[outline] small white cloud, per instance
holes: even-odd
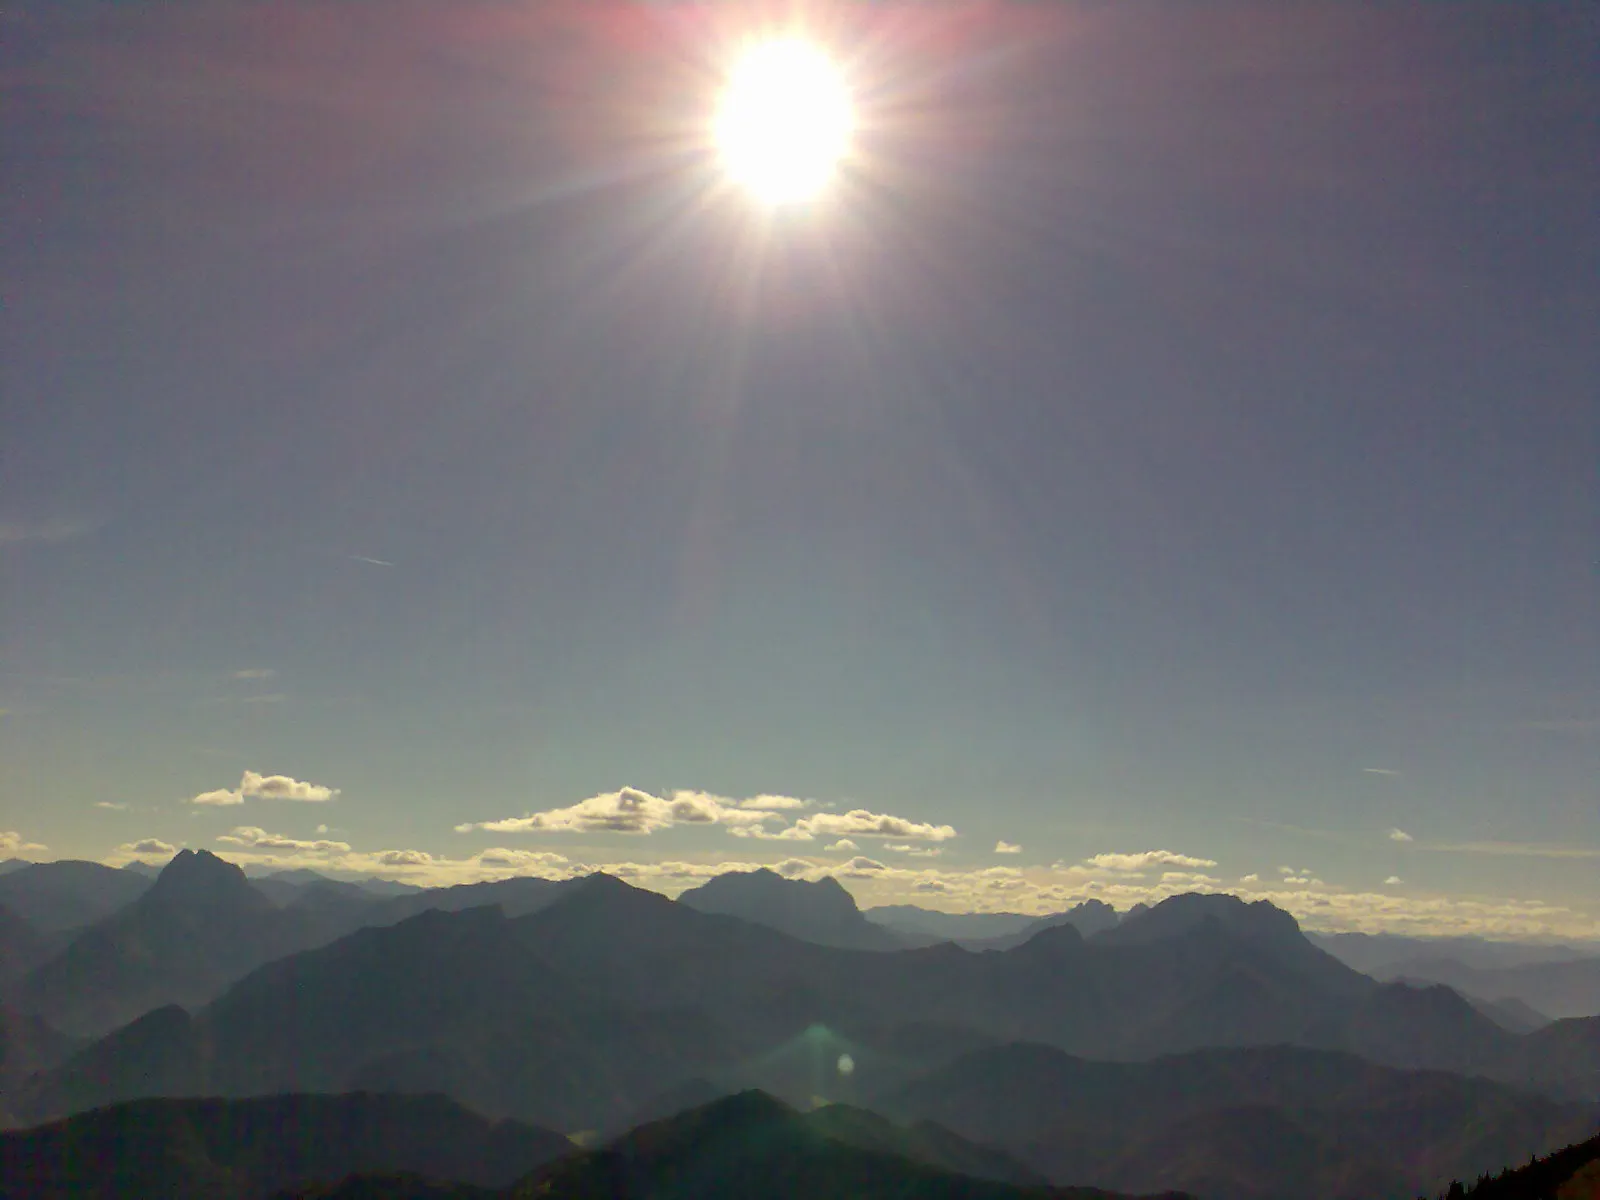
[[[1391,875],[1385,879],[1384,883],[1389,886],[1402,885],[1403,881],[1399,876]]]
[[[890,814],[882,814],[863,809],[854,809],[844,813],[819,812],[801,819],[777,836],[795,840],[811,840],[818,836],[889,838],[905,840],[940,842],[958,836],[952,826],[918,822]]]
[[[258,827],[235,827],[230,833],[217,836],[218,842],[268,854],[287,853],[307,853],[323,855],[348,853],[352,848],[345,842],[322,840],[302,840],[270,833]]]
[[[787,878],[794,878],[805,874],[815,869],[815,864],[807,860],[798,858],[791,858],[781,862],[772,868],[776,873]]]
[[[154,858],[162,859],[172,857],[177,851],[176,847],[158,838],[145,838],[133,842],[121,844],[114,849],[110,857],[122,860]]]
[[[238,791],[230,789],[219,789],[201,793],[193,797],[190,801],[191,805],[206,806],[235,806],[244,804],[244,798]]]
[[[843,875],[848,878],[871,878],[878,873],[891,870],[885,863],[862,856],[856,856],[837,869],[834,873]]]
[[[999,840],[996,844],[993,852],[997,854],[1020,854],[1023,847],[1019,844],[1009,843],[1003,840]]]
[[[97,809],[113,811],[124,811],[128,809],[128,804],[124,802],[114,802],[101,800],[94,803],[93,807]]]
[[[854,842],[849,839],[841,839],[825,847],[825,850],[837,852],[854,852],[859,850],[859,846]]]
[[[787,796],[763,794],[740,801],[738,807],[746,809],[762,811],[773,811],[803,809],[810,806],[810,801]]]
[[[427,852],[415,850],[391,850],[377,852],[373,857],[378,864],[390,867],[426,867],[434,862],[433,856]]]
[[[1215,860],[1180,854],[1166,850],[1153,850],[1135,853],[1103,853],[1084,860],[1084,865],[1098,869],[1122,872],[1139,872],[1158,866],[1193,868],[1211,868],[1217,865]]]
[[[329,826],[325,824],[320,824],[315,828],[315,832],[320,835],[330,832]]]
[[[33,852],[47,850],[47,846],[26,841],[21,834],[14,831],[0,831],[0,853],[9,856],[24,852]]]
[[[1260,881],[1260,876],[1254,872],[1240,877],[1239,882],[1244,883],[1256,883]]]
[[[190,804],[204,806],[233,806],[242,804],[247,800],[277,800],[318,803],[334,800],[340,795],[341,790],[294,779],[285,775],[266,775],[246,769],[243,773],[239,786],[232,789],[218,789],[201,793],[190,800]]]
[[[1381,776],[1392,777],[1400,776],[1401,772],[1392,769],[1377,767],[1366,767],[1362,769],[1363,773],[1367,773]]]
[[[1391,828],[1388,832],[1388,838],[1392,841],[1404,843],[1412,842],[1415,839],[1409,833],[1397,828]]]
[[[775,813],[765,809],[746,809],[709,793],[679,790],[669,798],[656,796],[633,787],[624,787],[614,792],[596,795],[571,806],[532,813],[526,816],[457,825],[456,832],[484,831],[537,833],[541,832],[620,833],[646,835],[678,825],[722,825],[734,832],[761,827],[766,821],[782,819]]]
[[[268,668],[246,668],[231,672],[230,678],[243,681],[254,680],[265,680],[275,678],[278,673],[276,669]]]

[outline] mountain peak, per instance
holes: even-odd
[[[257,909],[271,908],[271,902],[251,885],[240,867],[205,850],[182,849],[162,870],[140,901],[144,906],[173,904],[213,906],[219,904]]]
[[[1115,928],[1100,934],[1097,940],[1122,944],[1147,943],[1185,934],[1210,920],[1236,936],[1252,940],[1281,942],[1304,940],[1297,922],[1292,915],[1265,900],[1249,903],[1234,895],[1222,893],[1187,893],[1170,897],[1143,912],[1132,912]]]
[[[863,916],[850,893],[831,876],[815,881],[787,878],[765,867],[753,871],[724,873],[680,894],[677,902],[701,912],[731,916],[769,927],[816,944],[855,949],[892,949],[900,947],[898,939]]]

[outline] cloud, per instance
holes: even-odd
[[[340,790],[297,780],[285,775],[266,776],[246,769],[241,780],[240,790],[247,799],[271,799],[304,802],[328,802],[338,797]]]
[[[268,668],[249,668],[232,671],[229,677],[235,680],[265,680],[275,678],[278,673],[276,669]]]
[[[244,798],[238,791],[229,789],[218,789],[201,793],[190,799],[189,804],[201,806],[235,806],[244,804]]]
[[[811,802],[766,794],[739,801],[699,791],[677,790],[666,798],[626,786],[614,792],[597,795],[570,806],[531,813],[525,816],[456,825],[455,832],[558,832],[647,834],[678,826],[720,826],[736,837],[758,840],[813,841],[822,836],[844,841],[859,838],[891,838],[936,842],[957,836],[953,827],[912,821],[901,817],[858,809],[845,813],[817,812],[775,830],[769,823],[784,821],[784,813],[809,806]]]
[[[398,867],[427,866],[433,864],[433,856],[427,852],[415,850],[392,850],[378,852],[374,857],[376,862],[384,866]]]
[[[12,546],[34,544],[50,544],[69,540],[92,533],[103,525],[102,521],[83,518],[70,518],[56,517],[39,519],[17,518],[0,518],[0,546]]]
[[[1204,873],[1190,872],[1164,872],[1161,876],[1161,883],[1166,884],[1179,884],[1210,887],[1218,886],[1221,881]]]
[[[128,804],[124,802],[103,801],[95,801],[93,807],[97,809],[115,811],[124,811],[128,809]]]
[[[738,807],[751,810],[772,811],[802,809],[811,806],[810,801],[784,796],[763,794],[740,801]]]
[[[781,819],[772,811],[746,809],[704,792],[675,791],[670,799],[658,797],[631,787],[624,787],[615,792],[599,794],[568,807],[536,812],[523,817],[457,825],[456,832],[560,832],[648,834],[678,825],[722,825],[734,830],[754,828],[769,820]]]
[[[1166,866],[1192,868],[1211,868],[1217,865],[1217,861],[1164,850],[1153,850],[1135,853],[1103,853],[1084,860],[1084,865],[1097,869],[1121,872],[1139,872],[1158,866]]]
[[[1020,854],[1022,850],[1022,845],[1011,843],[1001,840],[996,843],[993,852],[997,854]]]
[[[1389,777],[1396,777],[1400,775],[1400,771],[1392,769],[1377,767],[1366,767],[1362,769],[1363,773]]]
[[[859,838],[882,838],[939,842],[959,836],[952,826],[918,822],[888,814],[882,814],[863,809],[855,809],[845,813],[819,812],[800,819],[792,826],[773,836],[789,840],[812,840],[819,836]]]
[[[354,554],[346,556],[351,560],[371,565],[383,567],[391,567],[396,566],[394,562],[363,555]]]
[[[829,851],[846,852],[853,852],[859,850],[859,846],[854,842],[848,839],[841,839],[831,844],[824,848]]]
[[[294,779],[284,775],[265,775],[245,769],[238,787],[231,789],[218,789],[201,793],[190,800],[190,804],[204,806],[230,806],[241,805],[247,800],[279,800],[315,803],[332,801],[340,795],[340,790]]]
[[[1244,883],[1256,883],[1260,881],[1260,875],[1252,873],[1240,877],[1239,882]]]
[[[42,851],[49,848],[44,845],[25,841],[21,834],[14,831],[0,831],[0,853],[9,856],[24,852]]]
[[[1412,835],[1398,828],[1391,828],[1387,835],[1389,840],[1401,843],[1408,843],[1414,841]]]
[[[834,874],[850,878],[870,877],[876,873],[885,872],[890,869],[887,864],[862,856],[857,856],[835,869]]]
[[[556,868],[568,866],[571,861],[563,855],[553,852],[525,851],[497,847],[480,851],[476,857],[477,862],[485,867],[524,870],[531,868]]]
[[[920,846],[907,843],[886,843],[881,847],[885,851],[900,853],[911,857],[928,858],[941,857],[943,849],[937,846]]]
[[[176,847],[158,838],[146,838],[127,844],[122,848],[135,855],[162,856],[171,856],[177,853]]]
[[[1403,880],[1399,877],[1395,875],[1391,875],[1384,880],[1385,885],[1392,886],[1403,884]]]
[[[220,843],[234,845],[269,854],[283,852],[315,854],[319,855],[348,853],[351,849],[350,845],[343,842],[326,840],[301,840],[270,833],[258,827],[242,826],[215,838]]]

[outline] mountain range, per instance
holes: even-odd
[[[1600,1120],[1600,1105],[1561,1103],[1481,1079],[1380,1067],[1348,1054],[1284,1046],[1202,1051],[1139,1063],[1092,1062],[1040,1045],[1014,1044],[973,1053],[870,1100],[874,1108],[897,1118],[932,1120],[1008,1151],[1049,1177],[1128,1190],[1178,1189],[1250,1200],[1313,1196],[1323,1200],[1407,1200],[1442,1180],[1473,1175],[1527,1155],[1529,1147],[1557,1145],[1591,1132]]]
[[[1600,1017],[1558,1020],[1524,1036],[1510,1031],[1447,986],[1374,981],[1318,947],[1282,909],[1225,895],[1183,895],[1122,915],[1091,905],[1036,922],[1033,932],[891,949],[842,888],[750,871],[675,901],[604,874],[557,882],[527,877],[389,896],[320,878],[278,880],[279,897],[206,851],[179,854],[131,903],[91,924],[12,988],[21,1004],[0,1010],[0,1117],[19,1125],[153,1097],[253,1097],[313,1093],[442,1094],[478,1113],[596,1139],[732,1094],[758,1088],[801,1110],[843,1103],[936,1122],[957,1136],[996,1145],[1053,1183],[1267,1200],[1296,1178],[1316,1180],[1327,1197],[1396,1195],[1546,1150],[1582,1133],[1600,1096]],[[1011,1112],[998,1098],[1008,1090],[1027,1097],[1035,1079],[1042,1101]],[[49,939],[18,917],[8,937]]]
[[[905,940],[863,916],[850,894],[832,876],[816,881],[789,879],[765,868],[749,872],[724,873],[678,895],[678,902],[700,912],[729,915],[760,924],[814,944],[852,949],[889,950],[905,948]]]

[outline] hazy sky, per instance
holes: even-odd
[[[1600,934],[1600,82],[1600,22],[1592,5],[848,4],[810,9],[809,30],[845,63],[862,125],[846,175],[815,203],[774,213],[727,187],[703,136],[730,46],[775,27],[756,4],[673,5],[586,0],[138,5],[37,0],[7,7],[0,39],[4,389],[0,503],[0,851],[125,861],[140,842],[439,880],[620,862],[669,892],[720,861],[839,871],[863,899],[1041,909],[1096,892],[1118,902],[1194,885],[1263,894],[1320,923]]]

